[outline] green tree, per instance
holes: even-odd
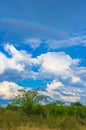
[[[73,102],[75,103],[71,103],[71,106],[84,106],[79,102]]]
[[[33,107],[37,105],[37,104],[41,104],[41,103],[46,101],[47,100],[47,96],[45,96],[39,93],[38,90],[31,90],[27,91],[26,89],[23,89],[22,92],[21,92],[12,100],[12,104],[11,105],[19,107],[22,111],[23,109],[23,112],[27,113],[28,115],[32,113],[32,111]]]

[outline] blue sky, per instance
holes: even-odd
[[[44,0],[1,0],[0,3],[0,92],[1,104],[9,100],[18,92],[18,90],[24,87],[32,89],[40,87],[40,92],[51,97],[53,99],[57,100],[61,100],[65,102],[72,102],[79,101],[86,105],[85,97],[86,99],[86,1],[84,0]]]

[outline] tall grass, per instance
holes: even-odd
[[[50,116],[46,118],[40,115],[41,116],[31,115],[33,116],[28,116],[25,114],[21,112],[17,111],[16,112],[12,111],[2,111],[4,112],[0,113],[0,126],[2,129],[3,130],[84,130],[86,127],[86,126],[82,125],[80,125],[75,117],[67,116],[61,117],[55,116],[57,117],[53,116]]]
[[[59,101],[53,102],[49,104],[42,105],[38,102],[41,100],[46,98],[42,96],[37,93],[37,91],[32,91],[28,92],[24,90],[22,97],[21,95],[19,96],[14,100],[12,104],[9,104],[6,108],[0,107],[0,126],[1,130],[86,130],[86,106],[84,106],[80,103],[79,102],[73,103],[69,106],[68,106],[63,103]]]

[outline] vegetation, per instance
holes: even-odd
[[[40,102],[46,102],[48,97],[44,96],[39,94],[37,90],[33,90],[27,91],[24,89],[16,98],[12,100],[10,104],[9,104],[4,108],[5,107],[0,107],[0,128],[3,130],[41,130],[50,130],[48,129],[55,130],[85,130],[86,128],[86,106],[83,105],[79,102],[69,104],[71,105],[66,105],[65,103],[58,101],[56,101],[51,103],[47,103],[44,105]]]

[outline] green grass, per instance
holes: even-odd
[[[80,124],[79,123],[75,117],[67,116],[62,117],[58,117],[50,116],[46,118],[40,115],[41,116],[31,115],[33,116],[28,116],[25,114],[18,111],[17,112],[11,111],[5,111],[1,113],[0,116],[0,126],[2,129],[3,130],[86,130],[86,124],[85,126],[82,122],[82,125]]]
[[[41,127],[42,128],[32,127],[33,128],[26,126],[21,126],[21,127],[14,129],[10,129],[13,130],[62,130],[59,128],[55,128],[57,129],[51,128],[53,129],[44,127],[43,128]],[[86,130],[86,127],[84,126],[85,127],[81,126],[80,125],[79,130]],[[68,130],[72,130],[70,129],[65,129]],[[64,130],[64,129],[63,128],[63,130]],[[74,129],[73,128],[73,130],[74,130]]]
[[[32,91],[28,93],[24,89],[22,97],[19,96],[18,98],[13,101],[13,103],[9,104],[6,108],[0,107],[0,126],[1,130],[86,130],[86,106],[85,106],[78,102],[74,103],[73,103],[69,106],[68,106],[63,103],[59,101],[53,102],[52,103],[43,105],[39,104],[39,99],[46,98],[37,94],[37,91]]]

